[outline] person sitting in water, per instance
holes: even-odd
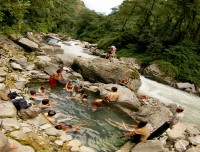
[[[63,81],[64,79],[64,77],[62,73],[62,69],[59,69],[50,77],[49,84],[50,87],[55,86],[57,85],[57,81],[61,78]]]
[[[72,96],[74,89],[74,83],[73,85],[72,81],[70,81],[66,84],[65,88],[62,89],[64,89],[71,94],[69,95]]]
[[[83,103],[87,103],[88,101],[88,95],[87,94],[83,94],[82,97],[82,101]]]
[[[75,88],[76,95],[74,96],[77,98],[81,98],[84,92],[83,87],[82,85],[77,85]]]
[[[128,82],[129,84],[129,80],[130,79],[126,78],[122,80],[119,84],[123,86],[127,86]]]
[[[41,86],[37,91],[38,94],[42,96],[45,96],[45,98],[49,98],[47,97],[47,93],[51,95],[49,96],[53,98],[57,98],[59,97],[47,90],[46,89],[44,86]]]
[[[36,91],[35,90],[31,90],[30,92],[29,99],[33,101],[35,101],[33,102],[37,105],[39,105],[44,98],[42,96],[41,98],[37,97],[36,96]]]
[[[119,90],[115,87],[113,87],[111,88],[111,92],[107,97],[106,95],[105,99],[95,99],[92,103],[92,108],[94,112],[97,108],[97,107],[101,107],[106,105],[107,104],[111,102],[116,102],[118,99],[120,94],[118,94],[120,93],[116,91]]]
[[[137,143],[146,141],[150,134],[150,130],[147,125],[148,122],[146,121],[140,121],[136,127],[135,127],[129,132],[118,138],[129,137],[131,141],[137,144]]]

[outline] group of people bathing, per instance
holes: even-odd
[[[180,121],[182,119],[183,115],[183,109],[181,108],[176,108],[176,113],[173,118],[169,121],[168,121],[159,128],[158,131],[153,134],[153,136],[150,136],[150,130],[148,126],[148,122],[144,120],[140,120],[138,121],[138,125],[134,125],[132,126],[114,121],[110,119],[105,120],[113,126],[123,130],[129,133],[126,133],[122,136],[119,138],[128,137],[135,143],[146,141],[148,137],[153,138],[154,136],[158,136],[162,133],[173,124],[173,125]],[[108,104],[113,103],[117,101],[120,95],[120,94],[117,87],[112,87],[109,94],[106,97],[102,99],[96,99],[91,102],[93,111],[97,110],[98,107],[102,107]],[[86,94],[84,94],[84,89],[82,85],[75,84],[74,85],[72,81],[69,81],[65,86],[63,89],[70,93],[70,96],[75,96],[75,97],[80,99],[84,103],[88,102],[88,99]],[[64,78],[62,74],[62,69],[60,69],[54,73],[51,77],[49,82],[49,86],[55,86],[57,85],[57,81]],[[56,122],[56,128],[59,129],[68,130],[66,129],[66,125],[62,124],[57,124],[59,123],[54,120],[53,116],[56,114],[55,111],[49,111],[46,115],[45,113],[46,118],[51,122]],[[123,79],[119,84],[123,86],[124,87],[126,87],[129,82],[128,78]],[[72,126],[71,125],[70,127],[77,129],[77,125]],[[75,95],[73,95],[74,93],[75,91]],[[68,127],[69,128],[69,124]]]

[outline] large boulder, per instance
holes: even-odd
[[[19,130],[20,129],[20,125],[16,118],[6,118],[4,119],[3,119],[1,123],[3,128],[7,131],[9,132],[10,131]]]
[[[174,147],[178,152],[182,152],[186,150],[188,145],[189,145],[189,142],[185,140],[178,140],[177,142],[176,140]]]
[[[133,107],[133,109],[137,109],[141,106],[140,105],[136,96],[131,90],[125,87],[120,86],[122,85],[112,84],[102,84],[98,89],[100,93],[100,95],[103,99],[104,98],[110,93],[112,87],[117,87],[118,89],[118,91],[120,95],[117,101],[115,102],[118,104],[125,107],[132,109]]]
[[[0,118],[9,118],[16,117],[16,109],[13,105],[12,103],[8,102],[3,102],[1,103],[0,101]]]
[[[118,83],[125,79],[125,78],[129,78],[129,82],[127,86],[127,87],[133,91],[137,91],[141,85],[141,82],[139,73],[136,69],[128,67],[126,64],[120,63],[119,62],[117,63],[109,62],[109,60],[107,60],[100,58],[90,59],[86,59],[78,57],[79,58],[75,58],[73,64],[73,69],[82,74],[82,75],[85,80],[89,80],[90,82],[94,82],[113,83]]]
[[[167,151],[163,146],[161,142],[157,140],[149,140],[151,141],[141,142],[134,147],[131,151],[132,152],[167,152]]]
[[[33,50],[37,50],[38,48],[38,44],[26,38],[22,38],[18,41],[20,45],[26,49],[29,48],[27,49]]]
[[[131,58],[123,57],[119,59],[127,64],[129,64],[129,65],[134,67],[135,69],[140,70],[141,68],[141,66],[135,58]]]
[[[156,64],[152,64],[150,65],[144,69],[144,73],[145,77],[149,78],[158,82],[163,83],[168,85],[172,85],[174,80],[172,77],[170,77],[166,76],[166,74],[160,70],[159,66]]]
[[[177,83],[176,86],[178,89],[184,90],[191,93],[196,93],[195,86],[196,85],[192,84],[185,82],[187,83]]]
[[[190,143],[194,145],[199,145],[200,143],[200,135],[196,135],[198,136],[190,137],[188,138]]]
[[[45,45],[39,48],[43,51],[45,52],[43,53],[49,54],[47,55],[53,56],[57,54],[63,54],[64,52],[64,50],[60,48],[51,46],[49,45]]]
[[[0,134],[0,151],[3,152],[9,152],[10,150],[10,142],[9,144],[8,139],[1,131]]]
[[[61,54],[57,54],[55,57],[56,62],[63,65],[67,67],[71,67],[73,63],[73,61],[75,57],[73,56],[62,54],[64,55]]]
[[[185,137],[186,125],[182,123],[178,122],[180,123],[177,123],[177,124],[173,126],[172,130],[169,130],[167,133],[168,139],[172,141],[175,141],[179,139],[185,139]]]
[[[146,120],[151,124],[154,129],[158,128],[162,125],[167,121],[171,119],[172,115],[171,111],[166,107],[163,104],[159,103],[157,104],[159,105],[146,105],[142,106],[135,116],[133,116],[137,118],[135,119],[141,119],[141,118]]]

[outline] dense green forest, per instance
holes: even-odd
[[[200,85],[200,45],[200,0],[125,0],[119,7],[113,8],[112,13],[108,15],[100,14],[87,9],[82,1],[78,0],[0,0],[0,31],[9,34],[16,32],[24,33],[30,30],[37,32],[51,32],[67,34],[76,38],[94,43],[98,43],[98,47],[106,49],[110,45],[116,45],[118,49],[118,56],[136,57],[144,68],[145,67],[152,63],[158,63],[161,69],[166,72],[166,74],[182,81],[186,81]]]

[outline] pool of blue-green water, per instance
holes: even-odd
[[[64,118],[68,116],[76,116],[71,120],[67,121],[64,123],[71,124],[82,124],[87,123],[91,124],[89,126],[81,127],[81,129],[77,132],[67,133],[72,135],[75,139],[78,139],[86,146],[92,147],[94,149],[98,152],[111,152],[115,151],[123,145],[126,141],[125,139],[117,139],[117,137],[123,134],[123,132],[107,123],[105,119],[109,118],[115,121],[122,122],[130,124],[135,124],[135,122],[129,116],[118,109],[114,107],[111,106],[107,107],[102,107],[93,112],[91,108],[91,103],[94,98],[95,100],[95,98],[94,94],[92,97],[89,93],[89,99],[88,103],[83,103],[70,99],[65,98],[70,95],[64,90],[63,89],[64,86],[60,85],[55,88],[52,88],[51,91],[53,93],[59,97],[59,99],[54,99],[50,98],[52,103],[56,102],[59,104],[54,104],[53,109],[57,112],[62,113],[62,118]],[[38,89],[41,85],[45,85],[41,83],[33,83],[29,84],[29,89]]]

